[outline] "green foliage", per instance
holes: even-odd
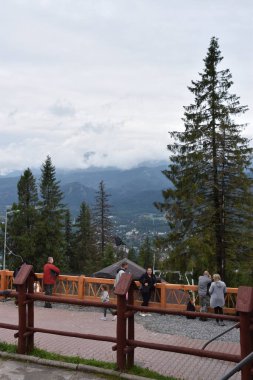
[[[136,251],[132,246],[129,250],[127,257],[130,260],[136,263],[138,263],[138,256]]]
[[[106,244],[111,242],[112,238],[112,223],[110,218],[110,214],[111,206],[109,203],[109,195],[106,191],[105,185],[102,180],[99,184],[99,188],[96,194],[96,203],[94,209],[94,224],[96,229],[96,233],[99,249],[100,254],[103,260],[105,251]]]
[[[153,268],[154,253],[154,249],[150,240],[147,236],[140,248],[140,250],[138,260],[138,264],[143,267],[145,268],[149,267]]]
[[[18,193],[18,203],[12,205],[12,209],[8,213],[8,218],[7,251],[11,250],[20,257],[12,256],[7,259],[9,268],[14,269],[21,264],[21,256],[27,263],[33,263],[34,261],[36,249],[36,233],[38,218],[38,212],[36,208],[38,203],[38,193],[35,179],[30,169],[29,168],[24,171],[17,185]]]
[[[169,227],[169,232],[166,244],[169,254],[169,261],[175,270],[193,270],[201,272],[207,267],[211,271],[219,272],[224,279],[230,281],[233,277],[235,270],[242,269],[243,263],[248,262],[252,267],[253,259],[252,251],[253,245],[253,198],[251,189],[253,182],[250,172],[246,171],[250,164],[253,150],[248,146],[249,140],[240,136],[243,126],[234,121],[235,117],[245,112],[248,108],[240,105],[238,96],[229,93],[232,82],[229,70],[219,70],[218,66],[222,60],[217,38],[212,38],[207,55],[204,61],[205,65],[199,81],[193,81],[189,89],[194,96],[194,103],[186,107],[184,117],[185,130],[181,132],[171,132],[170,136],[175,141],[167,146],[171,153],[169,169],[163,172],[173,186],[163,192],[164,201],[156,204],[157,208],[166,213]]]
[[[73,258],[70,263],[72,271],[76,274],[80,274],[91,275],[94,271],[98,270],[101,262],[97,247],[95,234],[95,230],[91,219],[91,215],[90,210],[87,204],[83,202],[80,207],[80,211],[79,215],[76,220],[74,236]]]
[[[116,256],[114,248],[112,244],[107,244],[105,248],[104,257],[102,263],[102,267],[104,267],[112,265],[115,261],[115,256]]]
[[[56,180],[56,172],[50,157],[48,156],[42,165],[40,183],[40,216],[37,233],[37,238],[36,263],[41,269],[46,261],[48,256],[54,257],[56,265],[63,269],[66,264],[64,254],[65,248],[64,229],[65,209],[63,203],[62,205],[63,194],[60,188],[59,181]]]
[[[17,353],[17,347],[16,345],[3,342],[0,342],[0,351],[11,353]]]

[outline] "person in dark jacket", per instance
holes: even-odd
[[[52,295],[53,289],[53,287],[56,281],[56,279],[60,272],[60,269],[52,263],[54,262],[53,257],[48,257],[48,262],[44,265],[43,276],[43,280],[45,295]],[[45,302],[45,303],[44,307],[48,308],[52,308],[52,306],[50,302]]]
[[[157,281],[156,277],[153,273],[153,271],[151,267],[147,267],[146,272],[142,275],[140,279],[141,287],[140,289],[143,300],[141,306],[148,306],[149,301],[151,296],[152,291],[154,291]],[[140,313],[141,316],[145,316],[147,314],[143,313]]]

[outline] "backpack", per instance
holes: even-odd
[[[190,299],[189,302],[187,304],[186,310],[188,311],[195,312],[196,310],[196,309],[194,305]],[[186,316],[187,319],[196,319],[196,317],[192,316]]]

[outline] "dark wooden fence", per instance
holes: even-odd
[[[107,306],[115,310],[117,314],[116,338],[100,335],[69,332],[57,330],[43,329],[38,327],[34,328],[34,301],[38,300],[86,306],[95,306],[101,308],[105,307],[102,302],[80,300],[75,298],[52,296],[46,296],[40,293],[34,293],[34,284],[35,276],[32,265],[23,264],[17,276],[14,281],[17,291],[2,291],[1,294],[5,296],[17,297],[19,321],[18,325],[0,323],[0,328],[5,328],[19,331],[15,335],[18,339],[18,353],[25,354],[29,354],[32,350],[34,346],[34,335],[36,332],[81,338],[93,340],[105,341],[114,343],[112,349],[116,351],[117,363],[117,367],[120,371],[124,371],[134,365],[134,352],[137,347],[173,352],[234,362],[238,363],[250,354],[253,350],[253,288],[247,287],[239,287],[236,306],[236,311],[238,315],[218,315],[210,313],[191,312],[156,308],[143,307],[134,304],[134,289],[136,285],[132,280],[131,274],[123,274],[115,290],[117,299],[117,303],[108,303]],[[135,339],[135,331],[134,316],[137,311],[200,317],[203,316],[210,318],[219,318],[225,320],[235,321],[240,329],[240,342],[241,350],[240,355],[206,350],[205,346],[200,349],[161,344],[157,343],[141,341]],[[252,362],[245,365],[241,370],[242,380],[253,380]]]

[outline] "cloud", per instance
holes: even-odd
[[[65,117],[74,116],[76,111],[72,104],[65,101],[57,101],[56,103],[49,108],[49,110],[53,115],[61,117]]]
[[[228,13],[226,0],[216,0],[205,2],[198,0],[170,2],[163,0],[117,0],[84,1],[56,0],[8,0],[1,9],[0,20],[1,47],[0,52],[0,128],[1,132],[0,149],[0,170],[22,169],[41,165],[48,153],[57,167],[115,166],[125,168],[136,166],[143,161],[169,159],[166,147],[169,142],[168,130],[183,130],[183,106],[191,103],[193,99],[187,88],[192,80],[196,80],[203,67],[203,61],[212,35],[219,37],[221,50],[224,57],[223,67],[231,69],[235,85],[231,90],[241,97],[241,104],[251,104],[253,81],[251,74],[253,51],[247,44],[253,28],[251,18],[253,7],[251,0],[244,0],[242,5],[235,0],[230,0]],[[240,120],[250,123],[243,134],[252,138],[253,110],[249,110]]]

